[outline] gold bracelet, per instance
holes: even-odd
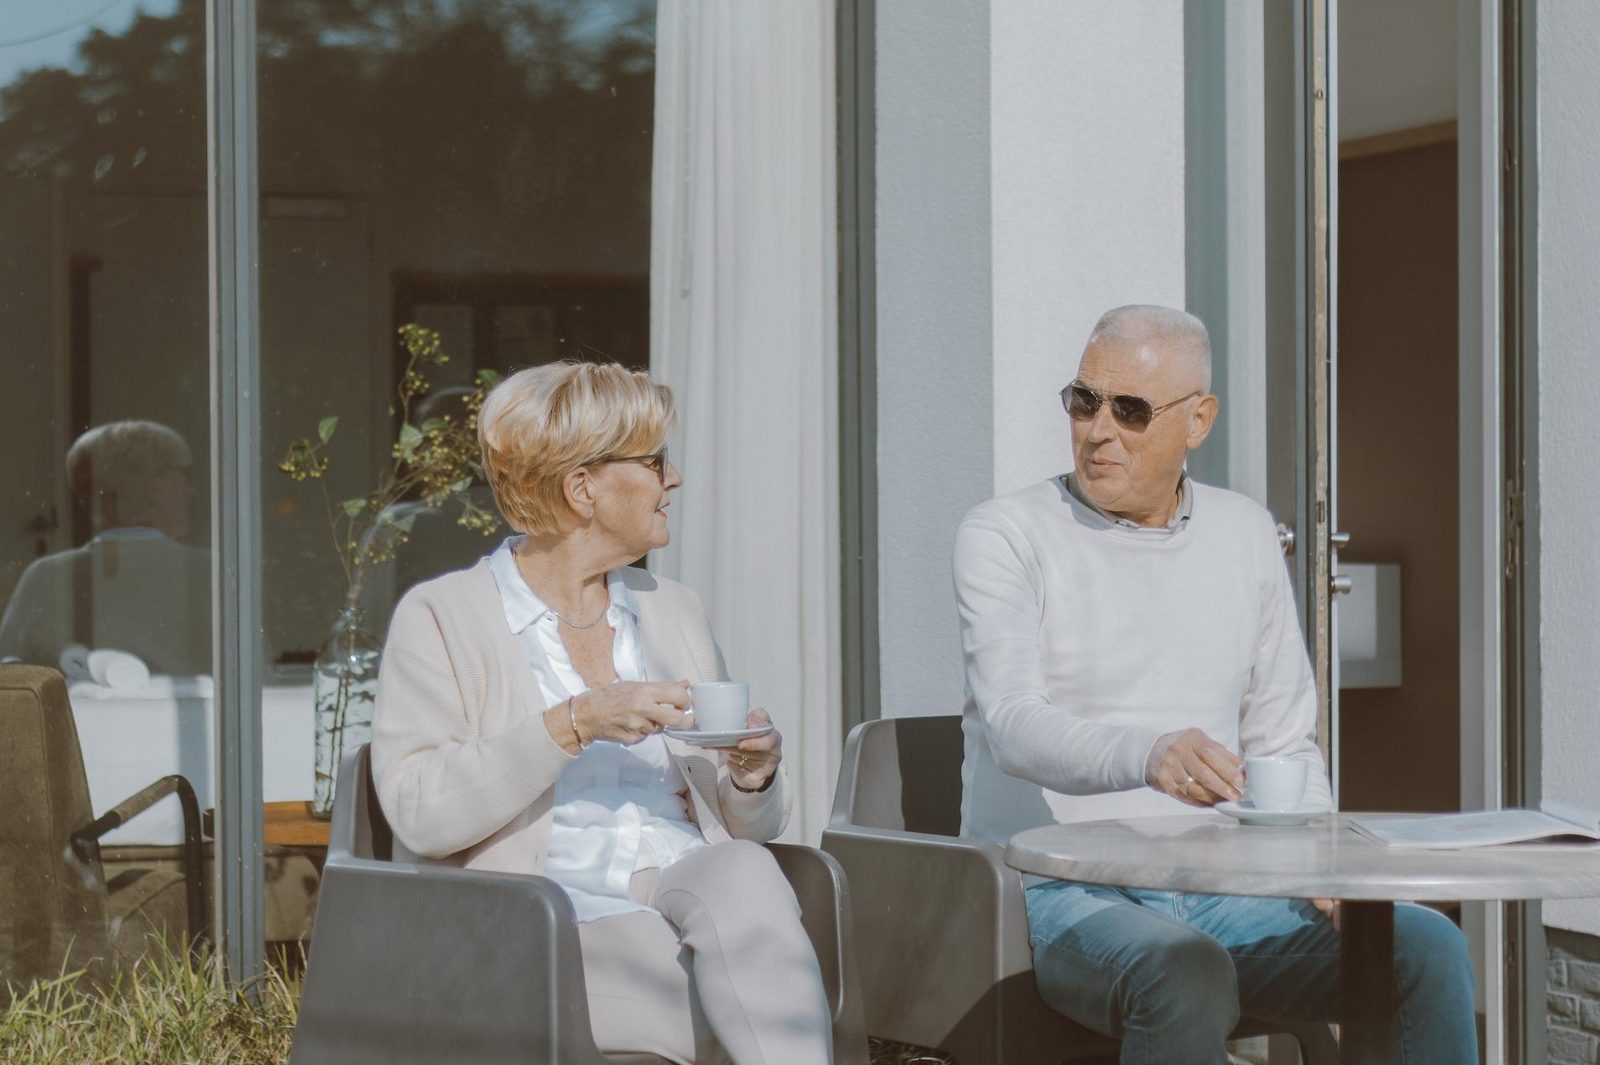
[[[576,696],[569,696],[567,703],[567,711],[572,729],[579,745],[580,751],[586,750],[592,741],[586,740],[579,729],[576,719],[573,701]]]

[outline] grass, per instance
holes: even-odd
[[[299,981],[273,968],[253,986],[260,1006],[252,1005],[242,990],[227,988],[217,959],[163,949],[151,953],[106,982],[97,983],[82,972],[69,972],[19,991],[0,1015],[0,1062],[52,1065],[252,1065],[287,1061],[299,992]]]
[[[39,1065],[278,1065],[287,1061],[300,993],[299,966],[273,967],[254,985],[256,1004],[240,990],[226,987],[218,960],[159,948],[107,982],[97,983],[82,972],[70,972],[19,991],[8,1009],[0,1010],[0,1063]],[[874,1039],[870,1045],[872,1065],[946,1065],[951,1060],[936,1053]]]

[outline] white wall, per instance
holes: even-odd
[[[877,219],[879,550],[881,689],[884,716],[958,711],[963,697],[963,676],[949,572],[955,527],[967,509],[992,494],[991,327],[989,120],[989,0],[879,0],[877,7]]]
[[[1054,0],[996,0],[991,17],[993,59],[991,92],[994,340],[994,490],[1000,495],[1070,468],[1068,424],[1056,393],[1072,378],[1085,341],[1098,317],[1110,307],[1136,302],[1185,305],[1184,68],[1183,8],[1178,0],[1060,4]]]
[[[956,525],[971,505],[1070,467],[1067,426],[1055,393],[1072,376],[1083,342],[1098,315],[1111,306],[1138,301],[1184,304],[1184,162],[1183,11],[1181,0],[1061,2],[1031,0],[879,0],[877,11],[878,458],[882,699],[884,716],[956,711],[963,700],[962,665],[950,578],[950,556]]]
[[[1594,298],[1594,280],[1600,273],[1600,121],[1600,84],[1593,75],[1593,42],[1600,39],[1600,4],[1548,3],[1539,6],[1537,30],[1537,105],[1539,110],[1538,209],[1539,483],[1542,507],[1538,520],[1540,558],[1543,794],[1549,798],[1600,806],[1600,712],[1600,655],[1596,654],[1600,625],[1600,556],[1594,548],[1594,529],[1600,526],[1600,498],[1593,486],[1594,455],[1600,454],[1600,305]],[[1545,924],[1600,935],[1600,901],[1546,903]]]

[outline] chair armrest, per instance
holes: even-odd
[[[1020,994],[1037,999],[1020,873],[1005,865],[1001,848],[992,842],[904,831],[835,824],[823,832],[822,848],[838,860],[851,885],[868,1032],[872,1035],[925,1046],[942,1046],[957,1028],[987,1027],[1000,1016],[1000,998]]]
[[[100,864],[99,841],[105,834],[121,826],[166,796],[177,793],[181,805],[184,828],[183,854],[187,913],[187,934],[191,950],[198,950],[204,934],[200,816],[197,799],[192,786],[183,775],[173,774],[163,777],[118,803],[99,817],[70,836],[70,845],[74,854],[81,862]]]
[[[817,955],[834,1024],[836,1065],[867,1065],[866,1029],[848,883],[839,862],[829,855],[809,846],[773,843],[767,845],[800,902],[803,925]]]
[[[308,970],[290,1058],[292,1065],[325,1063],[522,1065],[530,1061],[558,1061],[575,1065],[604,1065],[594,1046],[574,910],[562,888],[545,878],[339,857],[324,867]]]

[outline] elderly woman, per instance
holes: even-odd
[[[488,870],[542,874],[564,887],[576,909],[594,1035],[601,1052],[650,1052],[676,1062],[807,1063],[831,1061],[831,1028],[819,966],[800,923],[796,898],[762,843],[781,832],[791,803],[776,730],[715,753],[693,748],[661,733],[685,724],[689,682],[721,678],[719,654],[699,601],[690,589],[627,564],[669,543],[666,508],[681,480],[663,445],[676,412],[668,389],[618,365],[568,362],[522,370],[492,390],[478,419],[483,462],[499,508],[517,534],[475,566],[416,586],[396,607],[384,656],[373,728],[372,763],[379,797],[402,856]],[[752,709],[750,727],[770,724],[766,711]]]

